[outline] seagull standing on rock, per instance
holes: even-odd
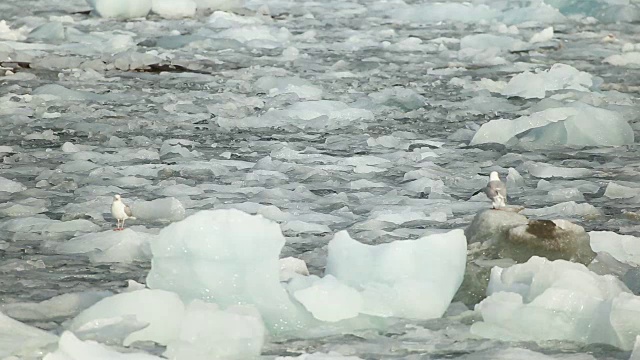
[[[494,171],[490,173],[489,183],[483,190],[487,197],[492,201],[492,205],[493,209],[498,209],[506,207],[506,199],[507,197],[506,184],[500,180],[498,172]]]
[[[124,230],[124,223],[126,219],[136,219],[132,216],[132,212],[130,207],[122,202],[120,195],[115,195],[112,204],[111,209],[111,213],[113,217],[117,219],[117,227],[114,231],[120,230]]]

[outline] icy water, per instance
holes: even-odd
[[[354,239],[373,245],[467,226],[477,211],[489,207],[489,200],[471,195],[485,185],[489,171],[498,170],[504,177],[512,167],[524,177],[524,185],[510,189],[510,203],[534,209],[572,201],[593,205],[582,213],[569,205],[544,215],[567,218],[591,230],[607,230],[640,236],[640,222],[632,213],[640,211],[638,198],[612,199],[603,195],[611,180],[633,187],[639,175],[638,146],[530,149],[499,144],[468,145],[476,130],[489,120],[518,118],[541,100],[510,97],[465,85],[484,79],[504,81],[526,70],[546,70],[560,62],[600,78],[594,90],[620,100],[611,102],[639,136],[635,102],[640,84],[637,69],[603,62],[610,55],[620,54],[623,44],[638,42],[639,25],[628,22],[614,24],[581,15],[554,17],[532,11],[521,20],[501,18],[505,1],[488,2],[489,15],[481,1],[467,14],[452,10],[437,13],[424,4],[374,1],[267,2],[270,15],[255,15],[262,2],[252,1],[224,16],[200,9],[194,18],[173,20],[151,15],[145,20],[104,20],[81,12],[89,8],[83,1],[30,1],[0,2],[0,64],[2,70],[0,93],[0,177],[17,181],[0,190],[0,303],[40,302],[61,294],[94,290],[122,291],[128,279],[144,283],[150,261],[96,264],[83,255],[62,255],[55,246],[78,235],[114,228],[110,207],[112,194],[120,193],[130,203],[167,197],[179,199],[188,215],[204,209],[237,208],[253,213],[270,204],[291,215],[282,225],[287,243],[281,255],[305,259],[312,274],[322,275],[326,259],[326,245],[336,231],[347,229]],[[566,342],[512,343],[482,339],[469,334],[469,326],[476,318],[457,303],[442,320],[402,321],[387,328],[321,338],[266,341],[264,357],[333,351],[362,358],[442,359],[545,358],[526,349],[561,359],[627,359],[630,353],[613,347]],[[497,44],[473,55],[460,49],[461,37],[487,32],[526,42],[547,26],[554,26],[553,39],[516,49]],[[74,314],[24,319],[27,324],[59,334]],[[586,170],[550,178],[532,173],[532,162]],[[127,222],[134,229],[155,233],[169,222],[151,219]],[[29,227],[23,218],[44,218],[63,221]],[[147,342],[132,347],[159,355],[164,349]],[[51,27],[40,33],[29,31],[43,25]],[[534,1],[533,8],[550,9]],[[526,6],[513,1],[512,8]]]

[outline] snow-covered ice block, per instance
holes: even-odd
[[[121,353],[97,342],[91,340],[83,341],[79,339],[70,331],[65,331],[60,337],[57,350],[44,356],[43,360],[131,360],[161,360],[162,358],[143,353]]]
[[[0,311],[5,314],[17,320],[23,321],[27,320],[48,321],[60,318],[65,318],[74,316],[103,298],[113,295],[108,291],[85,291],[87,292],[70,293],[64,294],[36,303],[24,302],[12,303],[8,303],[0,305]]]
[[[214,13],[209,17],[208,22],[209,26],[216,28],[222,28],[239,27],[249,25],[256,25],[262,23],[261,19],[257,17],[253,17],[243,16],[237,15],[231,12],[219,11],[214,11]]]
[[[565,106],[545,109],[527,116],[523,116],[513,120],[505,119],[492,120],[482,125],[469,144],[474,145],[489,143],[497,143],[512,146],[517,144],[531,148],[546,148],[556,146],[617,146],[634,143],[634,133],[630,126],[620,113],[577,102]]]
[[[127,346],[136,341],[152,341],[165,345],[177,338],[180,329],[180,325],[184,315],[184,305],[177,294],[162,290],[154,290],[145,289],[118,294],[105,298],[82,312],[72,320],[69,330],[76,332],[97,322],[118,318],[129,315],[135,316],[137,321],[146,323],[149,325],[140,330],[134,327],[134,331],[129,334],[113,334],[114,337],[120,338],[124,337],[123,345]]]
[[[144,17],[151,11],[152,5],[152,0],[86,0],[87,2],[99,16],[106,18],[135,18]]]
[[[460,42],[460,49],[481,49],[498,48],[506,50],[522,50],[528,45],[524,42],[518,39],[503,35],[483,34],[474,34],[472,35],[468,35],[463,37]]]
[[[591,246],[594,252],[607,252],[619,261],[626,263],[635,267],[640,267],[640,238],[630,235],[623,235],[608,231],[591,231],[589,233]]]
[[[640,298],[631,294],[624,284],[614,276],[608,275],[600,276],[588,270],[584,265],[562,260],[550,261],[544,258],[532,257],[527,263],[514,265],[508,268],[494,267],[491,272],[490,281],[487,291],[488,297],[476,306],[475,310],[482,315],[483,321],[474,323],[471,328],[471,333],[484,337],[504,340],[519,341],[569,340],[587,343],[604,343],[630,350],[637,334],[640,333]]]
[[[137,232],[127,228],[123,231],[117,231],[109,230],[98,233],[92,233],[79,236],[59,244],[56,248],[56,251],[63,254],[86,254],[92,262],[100,263],[103,262],[117,262],[130,263],[134,261],[141,261],[148,260],[151,254],[149,246],[150,241],[156,236],[147,233]]]
[[[240,360],[256,358],[260,355],[265,336],[265,329],[259,313],[253,306],[232,306],[222,310],[216,304],[204,302],[200,300],[194,300],[186,307],[179,334],[177,339],[169,343],[164,354],[167,358],[177,360],[216,359],[236,359]]]
[[[259,215],[250,215],[237,209],[202,210],[179,222],[173,223],[163,229],[151,245],[153,256],[151,270],[147,277],[147,284],[150,288],[170,290],[179,294],[185,300],[201,299],[205,301],[214,302],[223,307],[240,303],[256,305],[270,331],[292,331],[304,327],[311,316],[300,310],[280,284],[279,275],[280,269],[279,254],[286,241],[278,224]]]
[[[240,8],[244,5],[244,0],[192,0],[196,2],[198,9],[222,10],[225,11]]]
[[[0,177],[0,192],[5,192],[12,193],[24,191],[28,188],[19,182],[2,177]]]
[[[181,202],[177,199],[172,197],[167,198],[163,198],[150,201],[137,201],[130,204],[131,209],[136,218],[142,220],[159,220],[178,221],[183,219],[185,215],[185,209]]]
[[[338,232],[328,245],[328,254],[326,274],[334,276],[338,281],[360,292],[362,299],[362,309],[359,313],[387,317],[391,316],[420,319],[438,318],[445,312],[462,281],[466,264],[467,243],[463,230],[454,230],[447,233],[431,235],[416,240],[398,241],[373,246],[360,243],[352,239],[346,231]]]
[[[39,349],[46,345],[56,342],[58,338],[56,335],[22,323],[7,316],[0,312],[0,357],[6,358],[12,355],[29,354],[33,354],[35,350]]]
[[[174,18],[191,17],[195,15],[196,11],[196,3],[191,0],[152,0],[152,8],[150,10],[164,18]]]

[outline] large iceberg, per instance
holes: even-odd
[[[562,260],[550,261],[544,258],[532,257],[528,262],[506,268],[496,267],[492,269],[487,293],[488,297],[476,306],[476,311],[481,314],[483,321],[474,323],[471,328],[471,333],[484,337],[512,341],[570,340],[587,343],[605,343],[629,350],[633,348],[636,335],[640,332],[640,297],[634,296],[621,281],[611,275],[598,275],[587,269],[584,265]]]

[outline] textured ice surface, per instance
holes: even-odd
[[[184,315],[185,307],[177,294],[166,291],[145,289],[118,294],[104,299],[80,313],[73,321],[70,326],[70,330],[76,333],[101,321],[130,316],[134,316],[136,321],[149,324],[142,329],[136,329],[130,333],[113,333],[113,338],[118,339],[123,337],[125,346],[137,341],[152,341],[165,345],[177,338],[180,329],[180,325]]]
[[[55,247],[56,251],[63,254],[82,254],[87,255],[92,262],[100,263],[103,262],[126,262],[141,261],[150,259],[151,252],[149,243],[156,237],[153,235],[128,229],[121,231],[116,231],[108,230],[104,232],[86,234],[72,239],[60,244]]]
[[[83,341],[79,339],[71,332],[65,331],[60,337],[57,350],[54,351],[44,356],[43,360],[82,360],[86,359],[99,360],[158,360],[162,358],[148,354],[142,353],[121,353],[97,342],[91,340]]]
[[[57,341],[57,336],[50,333],[22,323],[9,317],[0,312],[0,355],[4,358],[14,355],[34,355],[38,349],[46,345]]]
[[[550,211],[587,229],[639,236],[640,203],[634,193],[638,176],[637,148],[633,143],[607,148],[622,128],[611,124],[627,122],[633,134],[638,130],[636,73],[630,70],[637,63],[638,4],[632,1],[595,0],[499,1],[326,1],[198,0],[195,15],[173,19],[192,11],[188,0],[171,2],[170,7],[132,19],[98,17],[83,0],[1,1],[0,42],[0,177],[20,183],[15,192],[0,191],[0,303],[14,305],[27,324],[61,335],[73,315],[70,307],[57,308],[60,295],[107,291],[120,294],[131,279],[144,283],[150,261],[93,263],[83,254],[60,254],[53,246],[88,233],[97,235],[114,227],[108,207],[114,194],[121,193],[142,216],[127,225],[132,231],[155,233],[182,214],[147,202],[173,196],[189,216],[202,210],[234,208],[274,220],[286,229],[279,255],[304,260],[310,274],[322,275],[326,267],[328,242],[337,231],[347,230],[352,238],[366,245],[405,241],[466,227],[477,212],[490,206],[484,196],[473,196],[491,171],[514,175],[507,179],[510,203],[545,217]],[[565,341],[546,343],[543,350],[531,343],[502,344],[469,336],[469,326],[478,315],[464,314],[458,302],[442,318],[421,321],[367,316],[328,323],[317,320],[289,293],[286,297],[307,317],[289,338],[266,337],[263,352],[266,357],[333,351],[362,358],[509,358],[505,347],[525,347],[552,358],[626,359],[628,354],[607,346],[584,346]],[[120,352],[123,339],[147,326],[130,313],[84,324],[77,337],[104,342]],[[481,127],[492,120],[543,119],[546,125],[506,135],[505,143],[468,144]],[[624,278],[627,285],[638,293],[637,271],[601,252],[592,269]],[[468,280],[478,285],[494,263],[509,264],[508,259],[470,259]],[[278,285],[288,290],[303,289],[317,278],[290,272],[291,278]],[[161,355],[166,349],[147,340],[130,350]],[[578,109],[572,120],[547,121],[547,114]],[[303,339],[311,323],[324,328],[323,336]],[[278,258],[273,254],[273,283],[280,281]],[[480,286],[474,300],[465,302],[470,308],[485,295]],[[37,309],[55,305],[50,317]],[[611,64],[616,57],[628,62],[625,66]],[[117,1],[108,1],[111,10],[121,6]],[[502,93],[506,88],[524,96]],[[52,343],[42,354],[55,350]],[[522,352],[511,356],[536,356]]]
[[[176,18],[189,17],[195,15],[196,9],[196,3],[191,0],[152,0],[152,6],[151,11],[165,18]]]
[[[422,319],[436,318],[442,316],[462,281],[466,262],[466,239],[462,230],[455,230],[447,233],[432,235],[415,240],[401,241],[373,246],[360,243],[354,240],[344,231],[337,233],[329,244],[326,273],[346,285],[358,291],[361,299],[354,298],[353,294],[333,281],[323,279],[322,285],[336,287],[345,297],[345,304],[351,304],[351,308],[357,308],[356,304],[360,306],[360,313],[379,316],[389,316]]]
[[[78,293],[67,293],[36,303],[10,303],[0,305],[0,311],[14,319],[22,321],[31,320],[45,321],[68,317],[77,315],[77,314],[105,297],[112,295],[112,293],[107,291],[89,291]]]
[[[476,311],[482,315],[483,321],[475,323],[471,328],[472,333],[485,337],[509,340],[570,340],[588,343],[606,343],[630,350],[633,346],[640,323],[635,316],[640,309],[640,298],[630,294],[627,288],[616,278],[610,275],[599,276],[588,270],[584,265],[558,260],[551,262],[541,257],[532,257],[527,263],[515,265],[509,268],[494,267],[491,272],[489,287],[487,291],[488,297],[476,306]]]
[[[305,316],[291,300],[279,281],[279,255],[285,240],[277,223],[268,220],[259,215],[250,215],[236,209],[201,211],[179,222],[171,224],[162,230],[157,238],[151,245],[153,255],[152,268],[147,278],[149,288],[169,290],[178,293],[184,299],[200,299],[216,303],[224,307],[236,304],[253,304],[258,308],[268,328],[273,331],[289,331],[300,327],[304,324]]]
[[[592,249],[597,252],[606,252],[608,253],[618,260],[633,266],[636,267],[640,266],[640,238],[630,235],[622,235],[608,231],[591,231],[589,233]]]
[[[142,220],[162,220],[175,221],[182,220],[185,215],[185,209],[182,203],[176,198],[171,197],[167,198],[158,199],[146,202],[140,201],[133,202],[129,204],[136,218]]]
[[[183,319],[181,323],[178,337],[169,343],[164,354],[167,358],[176,360],[207,359],[249,359],[259,356],[264,342],[265,330],[262,320],[258,311],[253,306],[232,306],[222,311],[216,304],[204,302],[200,300],[195,300],[186,306]]]

